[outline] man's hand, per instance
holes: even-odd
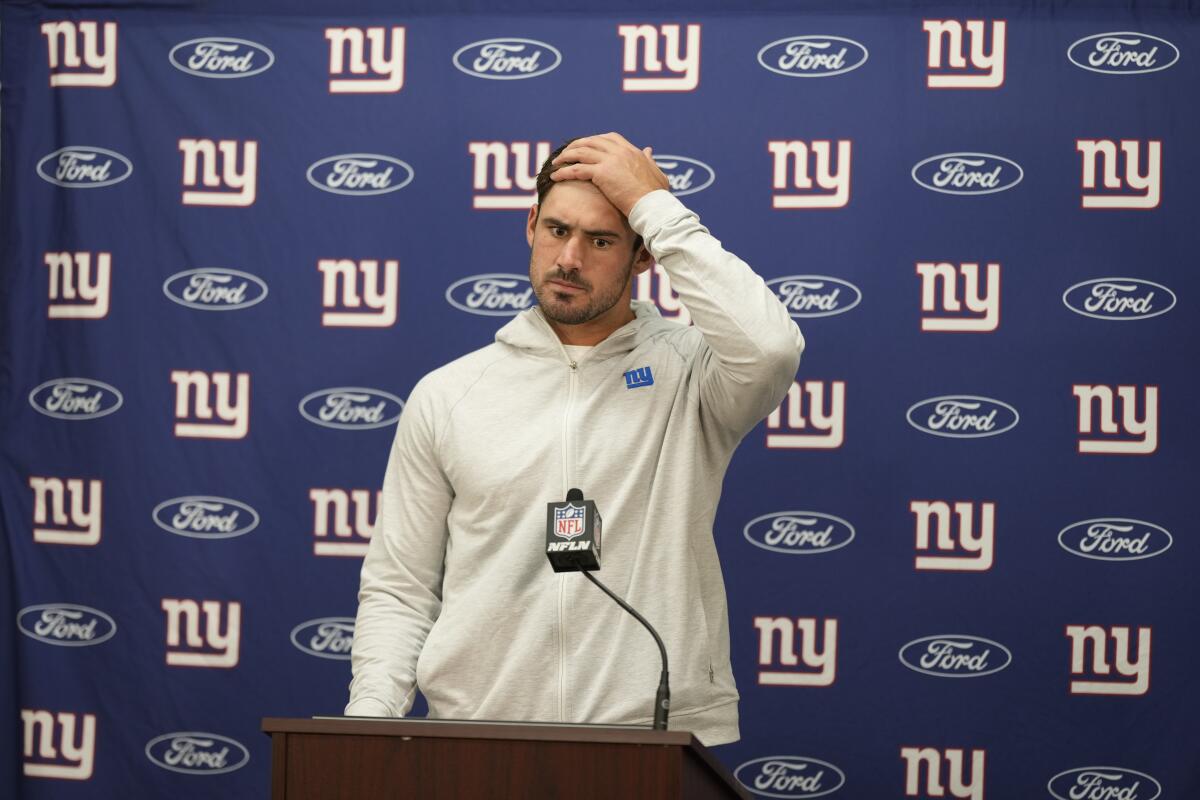
[[[583,180],[591,181],[619,211],[627,217],[635,204],[646,194],[657,189],[667,189],[669,185],[666,177],[651,157],[651,148],[638,149],[617,132],[576,139],[554,161],[554,165],[567,164],[551,174],[552,181]]]

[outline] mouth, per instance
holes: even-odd
[[[585,291],[584,287],[559,280],[550,279],[545,283],[556,292],[560,293],[569,294],[579,293]]]

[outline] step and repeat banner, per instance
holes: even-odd
[[[898,11],[881,2],[842,13],[585,12],[444,16],[379,9],[343,17],[120,7],[7,6],[3,14],[1,459],[4,788],[18,798],[264,796],[270,749],[259,718],[339,713],[347,698],[359,564],[371,536],[388,448],[409,391],[426,371],[489,342],[498,327],[533,302],[523,230],[540,161],[564,138],[615,129],[653,152],[676,194],[775,288],[809,341],[788,398],[743,441],[729,471],[714,531],[728,585],[734,668],[741,694],[742,740],[716,753],[757,797],[1151,800],[1200,796],[1197,546],[1198,248],[1200,21],[1193,15],[967,3]],[[637,277],[634,293],[684,325],[690,318],[659,268]]]

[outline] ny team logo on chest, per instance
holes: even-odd
[[[644,366],[626,371],[623,375],[627,389],[632,389],[654,385],[654,378],[650,366]]]

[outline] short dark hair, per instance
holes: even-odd
[[[556,165],[552,163],[577,137],[572,137],[562,142],[558,147],[554,149],[543,163],[536,179],[536,184],[538,211],[535,217],[540,217],[540,208],[545,198],[555,183],[551,177],[552,173],[560,168],[576,162],[570,162]],[[632,251],[636,253],[643,245],[643,238],[635,233]]]

